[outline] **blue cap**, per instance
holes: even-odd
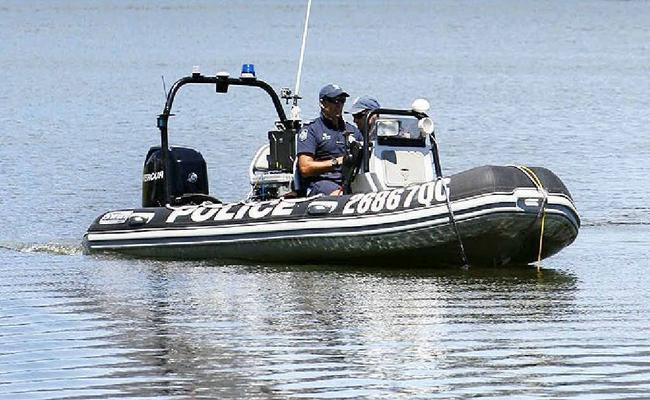
[[[319,99],[328,98],[336,98],[341,96],[348,97],[350,96],[339,86],[331,83],[326,85],[320,90],[319,95]]]
[[[375,98],[368,96],[363,96],[355,99],[349,111],[345,112],[354,115],[367,110],[374,110],[380,108],[380,104]]]

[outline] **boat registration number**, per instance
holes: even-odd
[[[446,196],[449,192],[449,177],[444,179],[426,183],[422,185],[395,189],[390,191],[374,192],[353,195],[345,205],[342,212],[344,215],[351,214],[364,214],[368,212],[379,212],[385,210],[395,210],[399,208],[409,208],[418,205],[428,206],[435,202],[439,202],[446,201]]]

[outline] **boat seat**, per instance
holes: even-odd
[[[265,172],[269,170],[270,145],[266,144],[259,149],[258,150],[254,157],[253,164],[253,172]]]
[[[255,198],[275,198],[283,195],[290,191],[291,183],[293,179],[293,174],[279,170],[269,168],[270,154],[270,145],[266,144],[258,149],[249,166],[249,181],[252,188],[252,193]]]

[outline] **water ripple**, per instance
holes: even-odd
[[[646,2],[471,2],[457,1],[319,2],[312,15],[300,105],[305,119],[319,115],[317,92],[326,81],[340,82],[352,95],[375,95],[383,105],[402,107],[421,95],[430,98],[445,175],[485,164],[545,165],[559,175],[573,194],[584,225],[574,245],[545,261],[541,270],[530,267],[416,270],[404,265],[389,269],[326,266],[230,265],[82,256],[79,242],[91,221],[106,210],[130,207],[140,202],[142,157],[159,138],[154,119],[164,103],[159,75],[169,84],[199,63],[205,73],[237,69],[243,61],[257,63],[258,75],[277,88],[293,81],[304,2],[186,2],[4,2],[0,5],[1,69],[5,78],[1,97],[0,174],[2,221],[0,225],[0,399],[187,398],[260,399],[317,398],[424,399],[509,398],[644,399],[650,392],[650,273],[650,243],[647,166],[650,155],[650,90],[648,77],[648,6]],[[200,149],[208,163],[211,192],[228,201],[246,196],[248,158],[265,140],[275,116],[264,94],[232,89],[226,97],[193,87],[179,96],[171,141]],[[332,31],[342,38],[354,38],[354,47],[333,39]]]

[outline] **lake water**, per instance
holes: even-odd
[[[0,399],[173,398],[542,398],[648,398],[650,394],[650,205],[650,182],[646,173],[650,152],[650,2],[644,1],[409,1],[314,1],[301,87],[303,116],[316,117],[318,89],[329,81],[337,82],[353,95],[372,94],[386,107],[407,107],[415,97],[428,97],[437,126],[444,172],[449,174],[483,164],[521,164],[546,166],[558,174],[571,190],[582,217],[583,227],[575,243],[537,268],[412,270],[406,263],[390,269],[165,262],[81,255],[80,241],[91,220],[106,210],[139,205],[141,170],[145,151],[159,140],[154,117],[163,110],[163,75],[167,88],[198,64],[206,75],[225,69],[236,75],[242,63],[255,63],[258,76],[277,88],[294,85],[306,3],[302,1],[5,1],[0,2],[0,125]],[[241,199],[248,191],[246,170],[252,153],[263,143],[275,115],[264,94],[244,87],[219,96],[212,89],[196,87],[180,93],[171,127],[172,143],[198,147],[207,159],[212,193],[226,200]]]

